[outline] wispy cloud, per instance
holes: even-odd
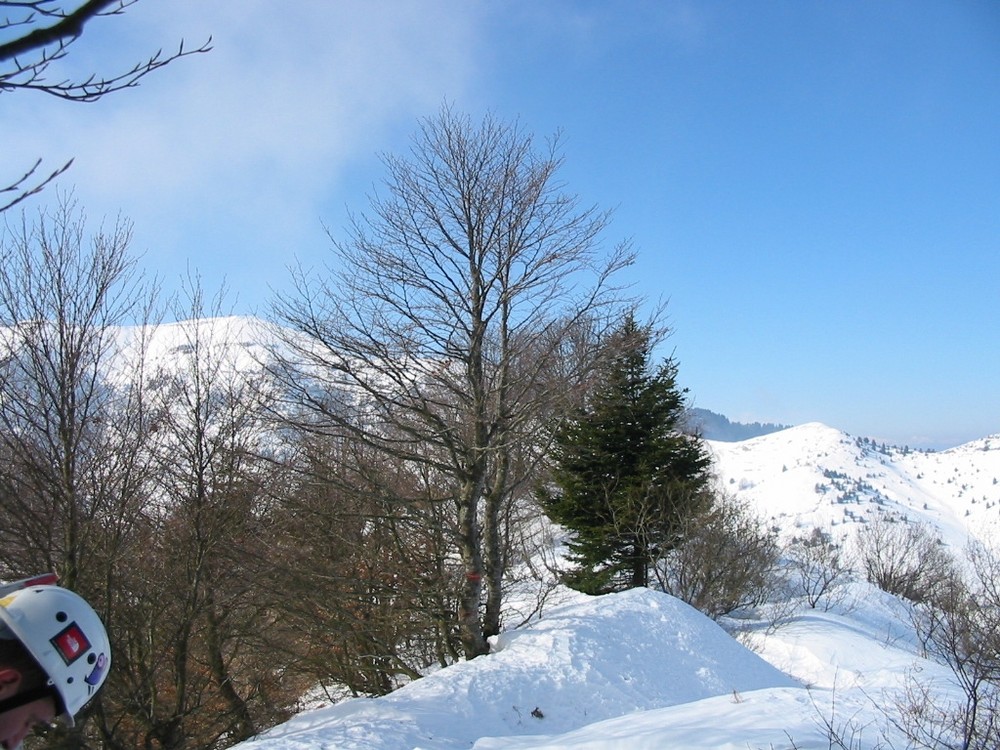
[[[95,22],[78,44],[77,64],[112,69],[128,65],[161,47],[169,51],[183,38],[195,46],[211,35],[214,49],[208,54],[177,62],[146,80],[140,88],[85,107],[61,102],[4,97],[4,136],[28,156],[45,156],[50,163],[73,157],[76,162],[64,182],[73,185],[82,204],[102,213],[123,210],[132,218],[151,255],[163,253],[185,255],[219,250],[197,245],[199,236],[210,243],[223,231],[238,251],[245,233],[259,255],[267,238],[294,246],[303,233],[318,234],[321,206],[352,161],[380,149],[386,133],[434,110],[445,97],[461,97],[475,74],[475,47],[480,24],[476,5],[458,2],[325,2],[279,3],[272,0],[173,0],[169,3],[140,2],[123,17]]]

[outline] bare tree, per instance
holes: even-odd
[[[867,580],[887,592],[907,599],[915,603],[932,602],[939,597],[948,595],[958,576],[954,558],[926,526],[887,518],[881,518],[864,526],[857,536],[857,552],[860,566],[864,570]]]
[[[228,348],[238,337],[225,319],[205,318],[207,307],[196,280],[189,290],[189,318],[175,325],[181,337],[158,372],[150,373],[156,384],[148,399],[156,404],[157,436],[149,451],[157,476],[157,495],[145,512],[145,535],[115,593],[123,626],[118,681],[127,688],[106,714],[106,734],[125,747],[219,747],[251,736],[285,715],[274,707],[273,695],[281,666],[264,647],[267,628],[273,625],[272,600],[257,583],[268,562],[262,552],[276,547],[270,517],[282,467],[271,455],[266,422],[268,391],[258,372],[240,371]]]
[[[805,597],[810,608],[816,608],[822,603],[825,610],[842,598],[834,595],[837,589],[847,576],[850,570],[842,563],[840,547],[832,541],[829,534],[816,526],[808,537],[794,539],[787,549],[788,556],[795,579],[794,585]]]
[[[301,336],[287,342],[313,374],[305,380],[289,367],[282,375],[292,393],[312,414],[312,428],[351,436],[378,451],[386,462],[433,479],[434,501],[455,509],[448,541],[464,568],[457,623],[464,652],[469,658],[488,652],[487,636],[498,628],[503,559],[502,508],[519,482],[511,456],[516,446],[535,437],[541,415],[574,388],[572,378],[554,390],[546,377],[567,337],[587,318],[596,318],[621,302],[612,277],[633,259],[626,245],[602,253],[600,239],[610,217],[594,208],[580,209],[576,197],[565,194],[555,175],[561,163],[555,138],[541,154],[521,127],[487,116],[478,124],[444,107],[438,115],[422,122],[408,158],[386,156],[386,195],[371,198],[371,214],[354,218],[347,241],[334,241],[336,260],[327,279],[298,270],[295,293],[279,297],[275,313]]]
[[[664,590],[690,604],[713,619],[717,619],[736,610],[765,603],[778,587],[780,580],[777,574],[780,551],[774,533],[764,528],[750,508],[731,497],[721,495],[706,513],[685,519],[680,544],[664,552],[654,569]]]
[[[115,428],[120,393],[106,384],[103,372],[119,343],[112,326],[138,322],[149,312],[153,291],[145,285],[128,253],[132,227],[123,220],[87,239],[84,219],[70,200],[65,200],[53,214],[41,213],[31,225],[25,216],[19,226],[5,234],[0,253],[0,443],[8,460],[0,470],[5,473],[7,522],[0,532],[2,554],[14,556],[8,565],[29,564],[59,571],[66,586],[76,587],[86,556],[95,549],[90,532],[106,527],[114,494],[102,492],[110,475],[108,443],[127,438]]]
[[[0,93],[22,90],[37,91],[70,101],[93,102],[110,93],[137,86],[142,78],[179,58],[208,51],[211,47],[211,39],[195,49],[186,49],[182,39],[176,52],[164,54],[161,49],[145,60],[117,73],[107,74],[92,73],[79,78],[49,78],[49,67],[67,57],[71,47],[83,34],[85,25],[95,18],[121,15],[139,0],[79,0],[72,2],[57,0],[0,0],[0,37]],[[41,170],[40,158],[23,175],[0,189],[0,213],[37,193],[71,166],[71,160],[47,174]]]

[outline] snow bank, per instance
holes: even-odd
[[[468,748],[481,737],[503,738],[476,747],[500,748],[516,736],[566,733],[590,724],[636,712],[689,703],[718,695],[730,700],[759,689],[797,687],[796,682],[736,642],[711,620],[677,599],[645,588],[602,597],[585,597],[553,610],[534,626],[501,635],[491,655],[440,670],[383,698],[353,700],[298,716],[254,741],[240,745],[241,750],[311,748],[365,749]]]

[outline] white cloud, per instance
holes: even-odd
[[[247,262],[247,254],[268,254],[267,243],[321,235],[320,217],[325,199],[351,161],[385,148],[384,137],[404,123],[410,131],[416,118],[433,112],[445,98],[461,97],[475,74],[474,59],[479,26],[478,5],[458,2],[311,2],[281,3],[270,0],[173,0],[169,3],[140,2],[122,18],[95,21],[78,43],[76,62],[105,72],[120,70],[161,47],[169,53],[183,37],[190,48],[213,36],[212,52],[179,61],[147,78],[138,89],[109,96],[96,104],[76,105],[24,94],[8,95],[2,100],[5,137],[21,145],[28,165],[34,156],[45,156],[47,164],[75,156],[75,165],[59,184],[75,188],[81,204],[93,213],[113,213],[120,209],[133,219],[151,257],[170,252],[169,244],[182,243],[173,253],[183,255],[219,248],[192,247],[198,237],[230,238],[235,246],[224,250]],[[8,156],[2,168],[11,174],[21,166]]]

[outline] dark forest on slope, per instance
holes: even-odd
[[[749,423],[731,422],[726,416],[701,408],[691,408],[688,412],[687,429],[699,434],[703,439],[727,442],[736,442],[776,432],[790,427],[790,425],[757,422]]]

